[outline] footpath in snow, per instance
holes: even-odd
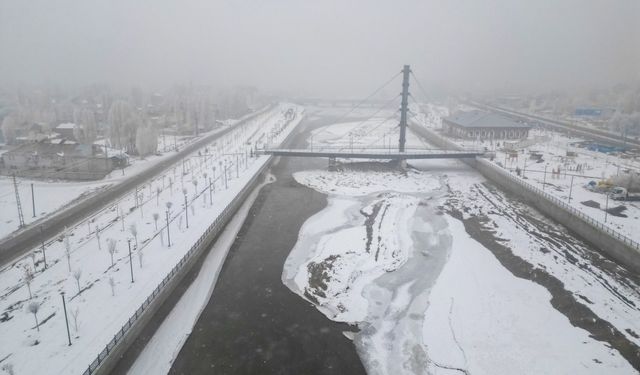
[[[0,270],[0,366],[12,366],[16,374],[81,374],[168,273],[182,258],[207,227],[211,225],[227,205],[266,163],[270,157],[253,155],[251,150],[269,141],[277,143],[283,140],[302,118],[302,108],[289,104],[282,104],[231,131],[209,148],[209,153],[196,152],[181,166],[176,166],[103,211],[87,224],[70,228],[60,237],[47,243],[44,254],[41,248],[36,248],[26,256]],[[64,292],[72,345],[68,345],[61,292]]]

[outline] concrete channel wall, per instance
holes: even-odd
[[[260,182],[263,175],[270,167],[275,157],[270,156],[266,163],[262,166],[240,192],[227,206],[220,215],[208,228],[179,262],[148,297],[105,347],[83,373],[83,375],[106,375],[110,374],[122,357],[167,299],[181,282],[205,251],[208,250],[254,189]],[[281,144],[287,144],[297,131],[293,129]]]
[[[478,158],[474,159],[462,160],[467,164],[477,170],[486,178],[530,204],[545,214],[562,224],[582,238],[596,247],[605,255],[626,266],[636,272],[640,272],[640,244],[588,216],[555,197],[543,191],[485,159]],[[446,149],[453,149],[462,150],[462,147],[430,130],[415,123],[411,128],[416,134],[425,138],[430,142]]]

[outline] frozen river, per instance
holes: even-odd
[[[225,262],[214,292],[169,373],[273,373],[470,374],[602,374],[634,374],[639,368],[640,297],[638,276],[612,263],[587,244],[527,206],[494,188],[473,170],[457,161],[419,161],[404,172],[385,164],[362,163],[346,165],[342,171],[328,172],[323,159],[283,159],[272,171],[277,180],[262,189]],[[330,115],[312,112],[306,121],[307,129],[316,129],[297,138],[297,143],[312,137],[314,145],[337,144],[347,132],[359,133],[363,145],[395,130],[395,120],[333,124]],[[422,141],[411,135],[408,141],[419,147]]]

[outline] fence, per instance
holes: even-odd
[[[205,245],[218,235],[230,218],[235,214],[238,209],[244,202],[254,188],[254,185],[263,173],[270,165],[274,157],[270,157],[268,161],[260,168],[252,178],[232,200],[227,205],[221,213],[192,246],[182,258],[171,270],[157,286],[135,312],[107,344],[104,348],[88,366],[82,375],[90,375],[95,372],[119,343],[123,341],[127,333],[133,326],[143,315],[168,283],[172,280],[193,257],[198,255],[197,252]],[[294,133],[292,130],[282,143],[285,144]]]
[[[541,198],[540,203],[544,202],[552,205],[556,212],[563,212],[571,216],[570,221],[557,219],[566,226],[573,229],[583,237],[589,239],[599,247],[604,252],[635,269],[640,268],[640,244],[636,241],[595,219],[587,215],[556,197],[534,186],[485,159],[480,158],[474,160],[462,161],[473,167],[493,174],[497,183],[501,183],[500,179],[514,183],[532,194],[531,198],[537,197]],[[463,148],[450,140],[443,137],[433,131],[422,126],[415,126],[411,129],[441,147],[462,150]],[[607,241],[604,237],[594,240],[593,229],[598,230],[611,240]],[[574,217],[588,226],[589,230],[583,230],[574,222],[570,222]],[[552,210],[547,210],[548,215]],[[626,248],[620,248],[617,244]],[[521,190],[516,192],[521,194]],[[550,215],[553,217],[558,215]]]
[[[484,165],[484,167],[492,169],[503,177],[511,180],[533,193],[543,197],[558,207],[569,212],[585,222],[601,230],[615,238],[621,241],[625,244],[633,248],[640,254],[640,243],[624,235],[599,221],[596,220],[556,197],[532,185],[520,178],[515,176],[485,159],[477,159],[476,162]]]

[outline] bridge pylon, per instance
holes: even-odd
[[[406,135],[407,121],[408,107],[409,85],[409,79],[411,71],[409,65],[404,65],[402,72],[403,74],[401,102],[400,130],[399,145],[399,152],[405,152]]]

